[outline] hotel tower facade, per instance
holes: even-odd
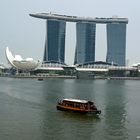
[[[46,36],[44,54],[43,60],[44,62],[48,62],[65,63],[65,46],[66,26],[66,22],[75,22],[76,24],[76,42],[74,64],[82,64],[95,62],[95,49],[96,29],[96,25],[99,24],[106,24],[107,32],[107,45],[106,62],[115,64],[119,66],[125,66],[126,52],[126,24],[128,23],[128,19],[126,18],[116,18],[118,17],[112,18],[85,18],[74,16],[61,15],[48,13],[41,13],[37,14],[30,14],[30,16],[38,18],[45,19],[46,21]]]
[[[64,60],[65,56],[65,38],[66,26],[66,22],[62,20],[59,20],[49,19],[47,20],[46,21],[46,36],[45,45],[43,61],[46,62],[47,62],[64,63],[65,59]]]

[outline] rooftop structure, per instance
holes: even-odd
[[[88,103],[88,101],[86,100],[74,99],[69,98],[71,99],[66,99],[66,98],[62,100],[67,101],[75,102],[84,103]]]
[[[53,19],[64,20],[68,22],[92,22],[104,24],[107,23],[119,22],[120,23],[128,23],[128,19],[126,18],[119,18],[116,16],[115,16],[111,18],[100,18],[96,17],[96,18],[87,17],[83,17],[71,16],[66,15],[52,14],[51,12],[49,13],[44,13],[30,14],[30,16],[38,18],[47,19]]]

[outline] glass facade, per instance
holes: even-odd
[[[75,57],[74,64],[82,64],[90,62],[94,62],[95,60],[95,36],[96,28],[96,24],[92,23],[79,22],[77,23],[76,24],[76,42],[77,40],[76,44]]]
[[[59,20],[55,19],[48,19],[46,22],[46,38],[45,43],[44,56],[43,61],[48,62],[64,63],[65,59],[65,38],[66,26],[66,22],[64,21]]]
[[[116,64],[119,66],[125,66],[125,59],[126,53],[125,55],[126,49],[126,24],[124,23],[108,23],[107,26],[107,51],[106,62]]]

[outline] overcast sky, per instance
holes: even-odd
[[[71,15],[86,17],[103,17],[108,18],[113,16],[124,17],[129,19],[129,23],[127,25],[126,48],[126,58],[130,65],[134,63],[140,63],[140,14],[139,16],[140,8],[140,0],[0,0],[0,63],[7,63],[5,55],[5,49],[7,45],[13,54],[20,54],[23,58],[30,57],[34,58],[36,60],[42,60],[43,56],[45,40],[45,20],[41,19],[34,18],[29,16],[30,13],[34,13],[49,12],[60,14]],[[97,24],[96,37],[96,61],[105,61],[106,57],[106,46],[107,48],[106,39],[106,29],[105,25]],[[66,63],[71,64],[73,63],[76,39],[75,23],[67,23],[66,38]]]

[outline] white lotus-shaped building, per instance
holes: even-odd
[[[28,58],[24,59],[19,55],[15,55],[14,57],[8,47],[6,47],[6,56],[9,63],[14,67],[21,70],[34,70],[38,67],[40,66],[41,62],[39,61],[34,61],[33,58]]]

